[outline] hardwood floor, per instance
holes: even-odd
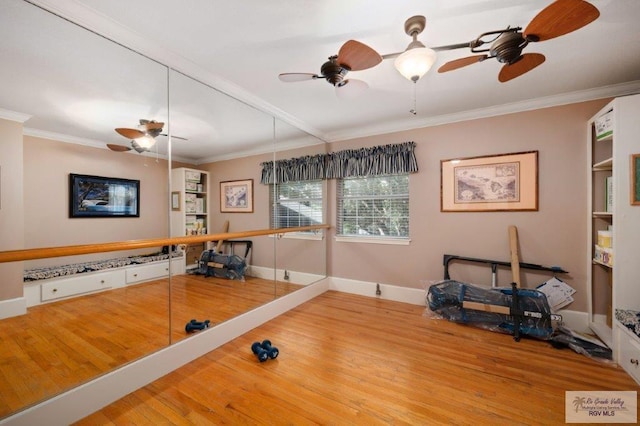
[[[554,349],[546,342],[528,339],[516,342],[509,336],[425,316],[424,307],[334,292],[328,292],[278,317],[82,420],[76,425],[251,424],[428,424],[552,425],[564,424],[565,390],[640,390],[634,381],[620,368],[589,359],[568,349]],[[269,339],[280,349],[279,358],[260,363],[250,351],[251,342]]]
[[[166,346],[169,342],[169,293],[168,278],[33,307],[24,316],[0,320],[0,418],[75,386],[122,365]],[[171,342],[186,338],[185,324],[192,319],[202,320],[209,319],[213,325],[270,301],[300,287],[287,283],[281,283],[249,277],[242,281],[192,275],[173,276],[171,291]]]

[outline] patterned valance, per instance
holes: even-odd
[[[407,142],[403,143],[350,150],[345,150],[327,154],[327,163],[326,178],[331,179],[351,177],[357,177],[414,173],[418,171],[418,166],[414,151],[416,145],[415,142]]]
[[[288,159],[265,162],[261,164],[262,168],[261,184],[271,184],[275,182],[282,183],[297,181],[320,180],[325,178],[325,166],[326,158],[325,154],[319,154],[317,155]]]
[[[332,153],[266,162],[262,163],[262,172],[261,183],[266,184],[300,181],[351,177],[385,175],[414,173],[418,171],[418,166],[414,151],[416,145],[413,141],[403,143],[357,149],[344,150]]]

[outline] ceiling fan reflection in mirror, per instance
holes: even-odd
[[[165,136],[169,136],[165,133],[161,133],[165,123],[152,120],[140,119],[138,128],[116,128],[115,131],[122,136],[131,140],[131,147],[125,145],[115,144],[107,144],[107,147],[112,150],[118,152],[124,152],[132,149],[139,153],[148,152],[155,143],[155,138],[160,135]],[[187,140],[187,139],[172,135],[172,138]]]
[[[403,52],[380,55],[373,49],[358,41],[350,40],[342,46],[338,55],[329,57],[329,61],[322,65],[320,74],[306,73],[281,73],[278,78],[284,82],[294,82],[319,79],[325,79],[336,88],[336,93],[339,97],[349,94],[343,90],[352,85],[358,88],[349,92],[358,92],[369,87],[364,81],[351,79],[345,80],[346,74],[350,71],[364,70],[375,66],[385,59],[396,58],[394,65],[400,74],[415,83],[429,70],[436,60],[436,52],[466,48],[470,48],[471,52],[480,54],[453,60],[446,63],[437,70],[440,74],[493,58],[504,64],[498,76],[499,82],[506,82],[527,73],[545,61],[544,55],[537,53],[521,53],[528,44],[549,40],[576,31],[597,19],[600,13],[596,7],[584,0],[556,0],[536,15],[523,32],[521,27],[509,27],[501,30],[485,32],[472,41],[430,48],[419,41],[416,37],[425,29],[426,21],[425,16],[413,16],[405,21],[405,33],[414,39]],[[490,43],[490,47],[483,48]]]

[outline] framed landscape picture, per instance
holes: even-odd
[[[69,185],[69,217],[73,218],[92,217],[140,217],[140,181],[136,180],[88,175],[70,174]]]
[[[447,212],[525,211],[538,211],[538,151],[531,151],[496,155],[445,160],[441,160],[441,212]]]

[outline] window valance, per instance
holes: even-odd
[[[350,150],[345,150],[327,154],[327,162],[326,179],[371,176],[414,173],[418,171],[418,167],[414,150],[416,145],[415,142],[404,142],[406,143],[395,144]]]
[[[417,161],[415,155],[415,141],[403,143],[357,149],[351,149],[330,153],[261,163],[262,171],[261,183],[270,184],[275,182],[282,183],[293,181],[298,181],[352,177],[416,173],[418,169]]]
[[[325,154],[317,154],[319,155],[306,156],[295,158],[264,162],[261,164],[262,169],[261,184],[283,183],[295,181],[299,181],[318,180],[325,179],[326,158]]]

